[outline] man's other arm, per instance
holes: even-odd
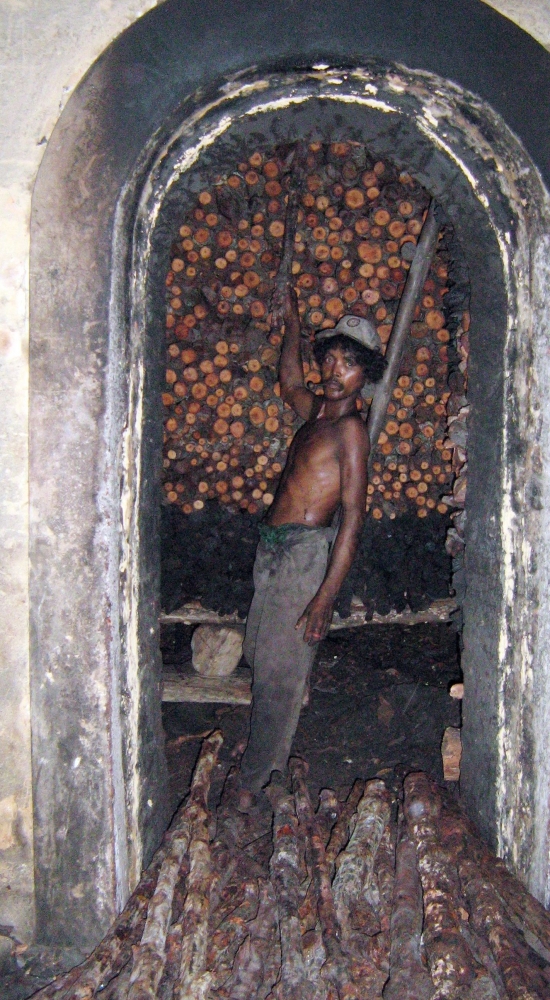
[[[318,642],[326,636],[332,619],[333,605],[339,590],[353,562],[365,516],[367,481],[367,466],[370,444],[367,431],[361,420],[351,419],[346,421],[342,429],[340,468],[342,517],[339,529],[332,548],[331,557],[323,583],[299,620],[296,627],[300,627],[305,623],[304,641],[312,645]]]

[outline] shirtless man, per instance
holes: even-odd
[[[326,636],[332,617],[333,604],[354,557],[365,515],[369,437],[356,402],[366,381],[375,382],[383,376],[384,364],[380,340],[372,323],[356,316],[344,316],[335,328],[321,331],[316,337],[315,354],[321,366],[324,396],[317,396],[304,386],[300,346],[300,324],[295,291],[289,287],[285,303],[285,333],[279,371],[282,397],[305,422],[293,439],[275,499],[265,522],[260,527],[260,539],[254,569],[255,595],[248,615],[244,654],[253,671],[253,699],[250,736],[241,764],[241,782],[246,789],[257,793],[269,780],[272,770],[285,771],[317,643]],[[342,513],[337,531],[331,526],[339,507]]]

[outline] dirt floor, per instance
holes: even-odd
[[[314,801],[322,788],[333,788],[342,800],[347,795],[355,778],[382,777],[391,789],[402,783],[403,775],[412,770],[421,770],[442,783],[441,740],[446,726],[460,726],[460,703],[449,696],[450,685],[461,679],[456,632],[452,625],[385,626],[373,625],[336,632],[322,643],[312,673],[309,705],[303,709],[292,753],[304,758],[309,766],[308,782]],[[238,762],[247,740],[249,708],[244,706],[185,704],[164,704],[163,715],[173,805],[175,809],[187,792],[202,738],[215,728],[221,729],[225,737],[212,787],[211,805],[217,805],[229,766]],[[5,964],[0,980],[1,1000],[25,1000],[59,973],[80,961],[83,956],[31,946],[17,951]],[[163,633],[163,655],[171,670],[189,664],[191,628],[177,626]]]
[[[460,703],[449,696],[450,685],[461,679],[456,632],[452,625],[383,626],[373,625],[333,632],[321,645],[312,673],[309,706],[303,709],[292,752],[309,763],[309,785],[313,797],[328,786],[344,797],[356,777],[366,779],[380,775],[391,784],[394,773],[400,776],[411,770],[422,770],[438,781],[443,781],[441,742],[446,726],[460,726]],[[213,786],[213,798],[218,794],[229,763],[237,762],[247,742],[249,707],[193,704],[164,704],[163,717],[167,740],[167,754],[174,805],[185,796],[203,735],[218,727],[224,735],[217,780]],[[188,636],[168,636],[165,655],[172,670],[189,660]]]

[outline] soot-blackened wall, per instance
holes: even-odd
[[[35,189],[32,243],[31,389],[33,548],[33,609],[32,686],[36,871],[40,937],[87,948],[96,942],[131,889],[160,836],[167,814],[160,723],[157,622],[158,601],[157,482],[161,356],[157,320],[148,297],[160,248],[158,219],[167,185],[223,127],[219,111],[299,136],[322,107],[333,128],[359,130],[361,139],[400,156],[445,207],[469,256],[473,323],[480,320],[471,355],[470,511],[465,671],[472,696],[465,701],[465,793],[474,817],[528,875],[539,896],[547,889],[546,798],[536,794],[545,781],[544,730],[521,707],[545,692],[545,632],[529,612],[529,599],[539,608],[548,561],[542,538],[547,483],[536,448],[546,425],[534,378],[544,378],[544,326],[532,326],[545,290],[541,288],[545,195],[530,162],[503,123],[514,130],[545,177],[550,177],[547,121],[540,99],[550,76],[549,56],[518,29],[473,0],[453,4],[398,2],[381,10],[375,3],[202,3],[169,0],[127,31],[101,58],[71,98],[49,143]],[[368,67],[355,74],[294,71],[321,64]],[[445,83],[447,78],[481,95],[486,105]],[[539,567],[526,566],[526,538],[537,552]],[[537,284],[530,287],[530,246],[537,257]],[[287,110],[277,120],[270,99]],[[520,657],[513,638],[525,636]],[[522,835],[528,850],[516,849]]]

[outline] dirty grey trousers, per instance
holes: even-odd
[[[253,668],[252,705],[249,741],[241,762],[241,778],[243,785],[255,792],[267,783],[273,770],[285,771],[296,730],[306,684],[316,652],[316,646],[309,646],[303,639],[304,628],[295,629],[296,623],[317,591],[325,576],[330,546],[334,535],[334,528],[311,528],[301,525],[285,525],[282,539],[271,543],[263,537],[258,546],[253,573],[255,592],[248,616],[243,652],[248,664]]]

